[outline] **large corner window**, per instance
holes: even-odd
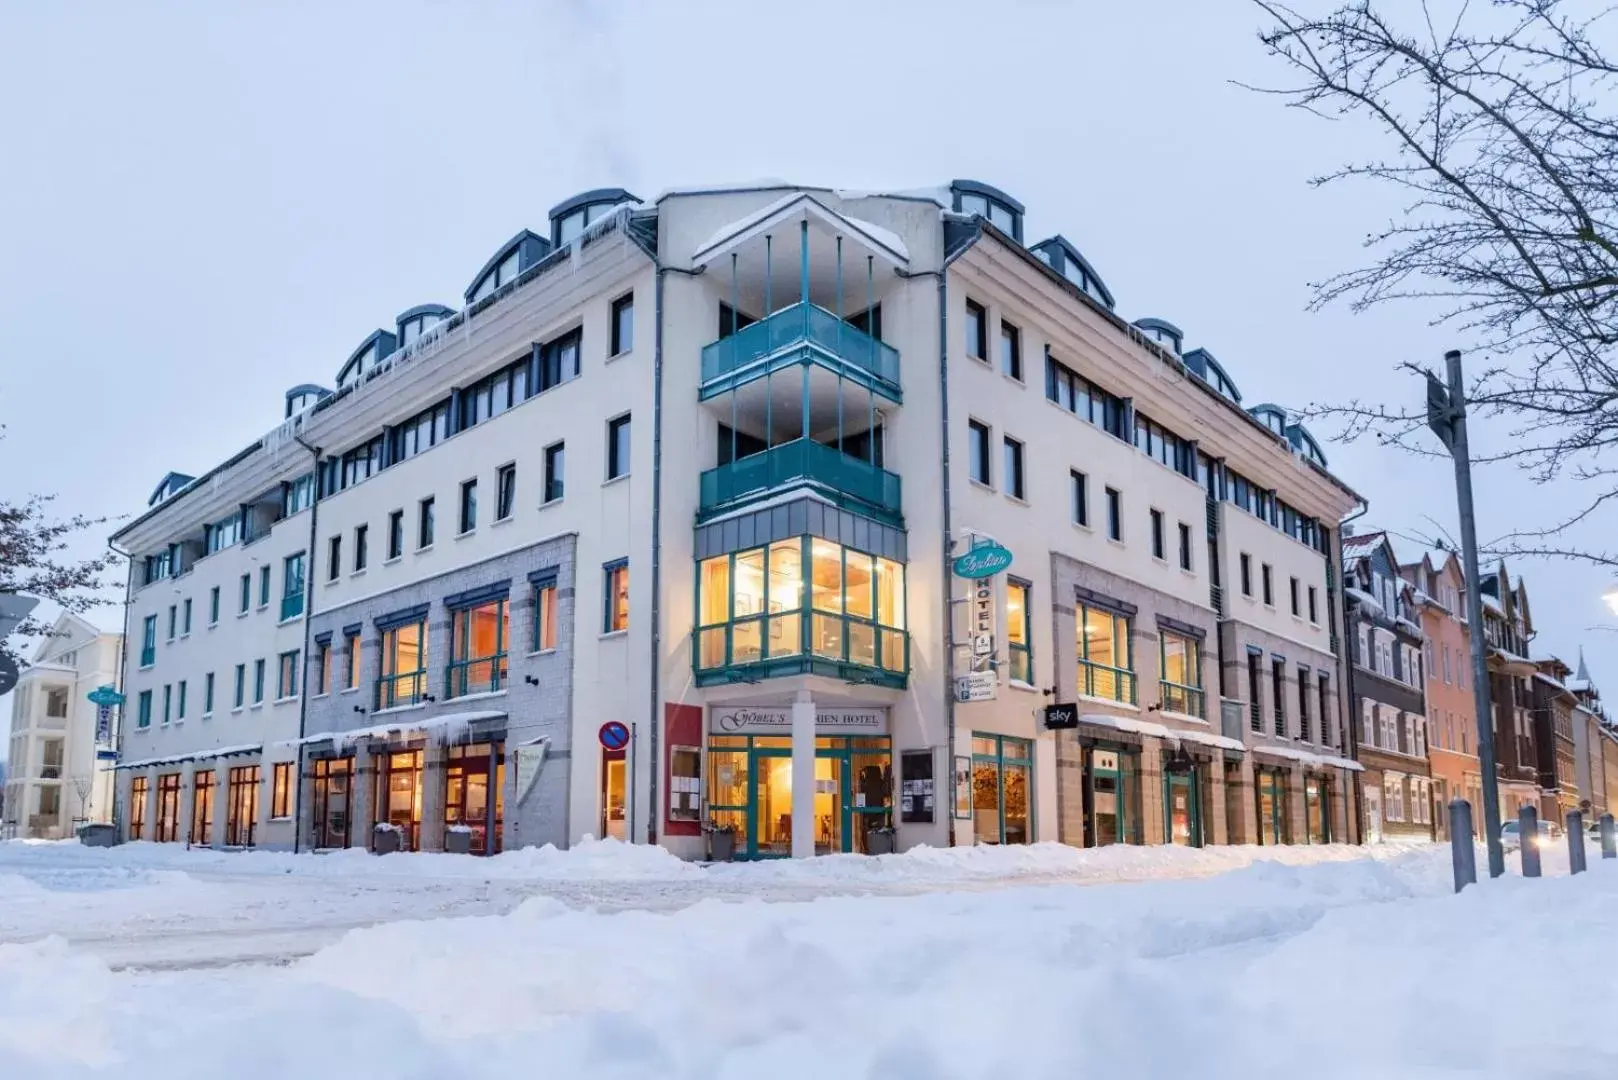
[[[427,646],[426,623],[424,619],[388,629],[382,633],[381,650],[381,674],[377,680],[376,707],[382,709],[421,703],[426,687]]]
[[[1083,696],[1131,704],[1135,703],[1135,678],[1132,668],[1129,637],[1129,620],[1127,616],[1081,603],[1077,611],[1079,684],[1078,691]]]
[[[702,561],[698,571],[697,670],[714,671],[750,664],[788,661],[799,670],[817,660],[851,664],[902,676],[908,669],[908,641],[904,626],[904,566],[899,563],[818,538],[795,538]]]
[[[1194,637],[1163,629],[1160,632],[1160,699],[1164,711],[1204,718],[1204,695],[1201,678],[1201,643]]]
[[[502,689],[508,683],[509,607],[507,598],[502,597],[452,612],[448,693],[451,698],[480,693],[490,693]]]

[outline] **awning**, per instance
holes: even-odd
[[[243,744],[176,755],[146,759],[118,764],[116,770],[138,769],[171,764],[178,764],[190,761],[205,760],[258,753],[263,750],[263,744]]]
[[[1317,767],[1344,769],[1351,771],[1364,771],[1363,765],[1355,760],[1335,755],[1323,755],[1291,747],[1280,747],[1265,745],[1255,745],[1251,749],[1256,754],[1269,756],[1285,760],[1297,761],[1307,765],[1313,765]]]
[[[318,733],[278,744],[282,746],[301,746],[329,741],[338,746],[346,746],[361,741],[402,736],[420,735],[433,737],[441,744],[451,743],[466,734],[469,727],[477,722],[506,719],[507,713],[503,710],[474,710],[417,719],[399,719],[356,729]]]
[[[1247,748],[1239,741],[1221,735],[1181,729],[1172,729],[1163,724],[1126,717],[1103,714],[1084,714],[1079,717],[1080,723],[1113,728],[1117,730],[1155,738],[1173,743],[1188,742],[1234,752],[1242,752]]]

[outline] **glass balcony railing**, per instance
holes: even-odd
[[[793,484],[805,483],[820,487],[846,508],[896,522],[901,514],[901,477],[809,439],[798,439],[702,472],[700,480],[700,514],[708,514]]]
[[[805,362],[804,350],[811,350],[820,361],[852,378],[858,378],[897,401],[900,386],[899,351],[848,324],[831,312],[812,304],[799,303],[775,312],[729,336],[709,344],[702,350],[701,369],[703,387],[720,381],[720,390],[788,364]],[[756,372],[746,370],[756,365]]]
[[[280,607],[280,619],[284,621],[302,615],[304,610],[304,594],[301,590],[296,593],[283,596]]]

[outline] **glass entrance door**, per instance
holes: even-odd
[[[354,758],[348,756],[313,761],[313,843],[316,848],[345,848],[349,845],[350,797]]]
[[[445,828],[463,827],[470,830],[469,852],[477,856],[500,852],[501,813],[500,778],[503,767],[503,748],[501,743],[476,743],[471,745],[450,747],[446,753],[445,784]],[[495,800],[494,813],[495,834],[492,843],[488,835],[491,791]]]
[[[214,802],[215,775],[212,769],[196,771],[193,778],[194,786],[190,843],[199,846],[206,846],[211,843]]]
[[[377,816],[400,832],[400,851],[416,851],[418,846],[421,803],[421,750],[386,753],[382,759],[384,767],[378,772],[377,783],[380,796],[378,803],[383,811]]]
[[[1198,776],[1194,773],[1165,774],[1165,795],[1167,838],[1169,843],[1185,846],[1200,847],[1202,843]]]
[[[601,803],[602,809],[601,836],[627,841],[626,800],[626,755],[624,750],[611,751],[603,749]]]
[[[1092,748],[1088,754],[1088,766],[1085,779],[1090,813],[1087,828],[1089,846],[1098,847],[1116,844],[1137,844],[1144,841],[1138,826],[1139,780],[1136,754],[1114,749]]]
[[[710,817],[715,826],[736,830],[736,855],[747,859],[791,856],[793,819],[791,739],[772,737],[717,737],[710,742]],[[870,830],[888,825],[891,819],[891,745],[887,737],[817,738],[815,760],[812,834],[815,854],[868,852]]]
[[[1257,819],[1260,845],[1276,845],[1285,843],[1285,807],[1284,790],[1280,775],[1274,771],[1265,770],[1259,772],[1256,777]]]

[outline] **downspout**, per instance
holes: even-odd
[[[123,607],[122,636],[115,675],[115,682],[118,693],[123,696],[128,644],[129,615],[132,604],[133,572],[134,562],[131,554],[119,550],[109,537],[107,544],[108,549],[113,555],[124,559],[128,567],[126,578],[126,589]],[[121,819],[119,815],[120,787],[116,776],[117,764],[121,762],[123,745],[124,723],[126,716],[125,704],[118,705],[118,722],[115,743],[119,761],[115,762],[112,795],[112,820],[116,828]]]
[[[294,433],[293,438],[312,454],[311,486],[312,496],[305,568],[305,586],[302,684],[299,701],[299,730],[293,799],[294,842],[293,853],[300,853],[302,793],[304,785],[303,771],[305,747],[307,712],[310,690],[307,677],[312,633],[313,598],[316,575],[314,561],[317,536],[318,509],[321,499],[320,466],[321,449],[306,443],[300,435]]]
[[[944,693],[947,746],[946,767],[954,783],[956,745],[955,697],[953,681],[955,673],[954,610],[952,567],[953,534],[950,471],[950,424],[948,378],[947,281],[942,269],[938,275],[939,370],[941,413],[941,482],[942,505],[941,570],[944,623]],[[955,795],[952,785],[950,807],[946,818],[948,846],[954,846],[954,809]]]
[[[658,778],[661,766],[659,756],[661,719],[659,715],[661,667],[661,456],[663,389],[664,269],[660,259],[653,259],[656,267],[654,290],[654,386],[651,547],[651,618],[648,740],[650,753],[648,815],[646,835],[648,844],[657,844],[660,809]],[[631,776],[631,791],[635,782]],[[629,836],[633,837],[632,822]]]
[[[1349,755],[1352,760],[1359,761],[1360,739],[1356,726],[1359,711],[1354,708],[1354,665],[1347,635],[1348,623],[1347,572],[1342,555],[1344,534],[1344,528],[1368,513],[1369,503],[1361,498],[1359,509],[1348,516],[1339,520],[1336,539],[1336,550],[1332,555],[1336,563],[1337,595],[1334,599],[1340,612],[1340,654],[1338,659],[1342,664],[1343,675],[1341,681],[1343,688],[1340,704],[1345,722],[1342,729],[1347,737]],[[1354,831],[1361,846],[1366,842],[1363,825],[1363,773],[1359,773],[1352,786],[1354,821]]]

